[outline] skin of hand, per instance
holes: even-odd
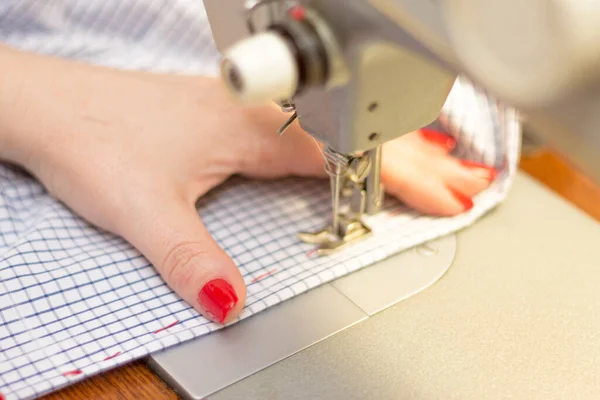
[[[280,138],[275,131],[288,118],[274,106],[242,108],[231,101],[216,78],[176,76],[114,70],[18,52],[1,47],[0,55],[0,158],[23,166],[42,182],[49,192],[92,224],[123,237],[140,251],[156,268],[168,285],[188,303],[208,318],[224,324],[237,316],[245,304],[246,289],[239,269],[208,233],[195,208],[196,200],[235,173],[261,179],[288,176],[325,176],[322,157],[315,142],[296,123]],[[387,190],[418,210],[436,215],[455,215],[472,207],[470,197],[486,188],[495,172],[486,166],[464,164],[448,155],[455,143],[448,136],[435,132],[422,131],[404,136],[385,145],[382,178]]]

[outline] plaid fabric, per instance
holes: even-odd
[[[166,286],[147,260],[123,240],[93,228],[53,198],[31,176],[14,167],[0,164],[0,393],[7,398],[34,398],[99,372],[219,329],[188,306]],[[296,232],[323,227],[330,215],[327,182],[304,179],[259,182],[234,178],[202,200],[198,210],[210,232],[239,266],[248,286],[247,304],[240,318],[246,318],[282,301],[413,246],[468,226],[503,200],[509,191],[516,169],[520,145],[520,128],[514,111],[499,104],[464,80],[458,80],[444,108],[451,122],[451,134],[458,138],[457,156],[494,165],[500,174],[493,186],[476,197],[473,210],[454,218],[433,218],[416,214],[393,199],[387,199],[383,212],[368,219],[376,234],[332,257],[315,258],[312,247],[297,241]],[[219,56],[212,41],[201,1],[185,0],[3,0],[0,4],[0,40],[21,49],[120,68],[200,74],[215,74]]]

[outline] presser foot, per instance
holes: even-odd
[[[345,246],[349,244],[365,238],[371,235],[372,231],[365,223],[358,218],[353,218],[346,220],[342,220],[338,223],[340,224],[339,234],[334,234],[331,226],[319,231],[310,233],[302,232],[298,234],[299,239],[306,243],[318,245],[316,252],[318,256],[326,256],[334,253],[340,250]]]

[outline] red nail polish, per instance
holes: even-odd
[[[306,11],[304,7],[300,6],[293,6],[288,11],[290,16],[293,20],[300,21],[304,20],[306,13]]]
[[[494,180],[496,180],[495,179],[497,175],[497,170],[494,168],[481,163],[465,160],[460,160],[460,163],[464,166],[468,168],[479,169],[485,170],[486,172],[486,176],[485,176],[490,182]]]
[[[232,286],[225,279],[215,279],[205,284],[198,296],[198,301],[206,312],[210,316],[220,323],[224,322],[227,316],[237,303],[238,298]]]
[[[450,151],[454,149],[456,145],[456,142],[454,138],[447,134],[442,132],[436,131],[429,129],[421,129],[419,132],[423,138],[431,143],[435,144],[444,148]]]
[[[472,199],[465,195],[451,188],[448,188],[453,195],[456,199],[458,201],[463,205],[464,209],[464,211],[468,211],[472,209],[474,205]]]

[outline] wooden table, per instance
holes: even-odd
[[[80,383],[44,397],[45,400],[94,399],[175,399],[180,398],[142,362],[138,361],[91,378]],[[578,171],[551,151],[542,149],[523,156],[521,163],[521,169],[537,179],[551,189],[596,219],[600,220],[600,188]]]

